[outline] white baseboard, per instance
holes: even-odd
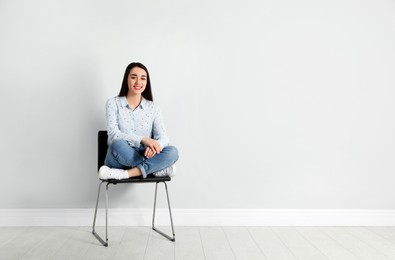
[[[395,226],[395,210],[344,210],[322,209],[317,210],[313,209],[172,209],[174,225],[179,226]],[[0,209],[0,226],[90,226],[93,222],[94,209]],[[147,226],[151,225],[152,217],[152,209],[129,209],[111,208],[109,211],[109,226]],[[168,209],[157,209],[156,218],[156,225],[170,225]],[[97,220],[97,225],[101,226],[104,225],[104,209],[99,209]]]

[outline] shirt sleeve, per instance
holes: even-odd
[[[169,145],[169,140],[164,124],[161,111],[159,107],[157,107],[157,109],[155,117],[153,121],[153,138],[159,142],[161,146],[162,149],[167,146]]]
[[[120,129],[118,123],[119,122],[118,118],[120,115],[114,98],[107,100],[106,107],[106,119],[108,136],[109,138],[108,142],[109,146],[114,140],[119,140],[119,139],[128,141],[131,145],[135,147],[139,147],[143,136],[140,136],[133,133],[123,133]]]

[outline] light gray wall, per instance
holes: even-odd
[[[346,0],[324,1],[237,1],[217,0],[181,1],[76,1],[27,1],[1,0],[0,5],[0,143],[1,173],[0,208],[93,208],[98,183],[96,172],[96,133],[105,126],[104,101],[118,93],[125,67],[129,62],[140,61],[150,69],[155,99],[161,106],[172,143],[180,149],[179,173],[170,184],[173,208],[351,208],[395,208],[395,124],[394,120],[395,102],[395,5],[394,1],[366,1]],[[151,207],[153,196],[152,184],[112,188],[111,207]]]

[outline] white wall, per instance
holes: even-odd
[[[390,0],[370,1],[343,0],[329,1],[233,1],[217,0],[181,1],[75,1],[22,1],[1,0],[0,5],[0,171],[2,182],[0,193],[0,208],[89,208],[94,206],[98,181],[96,174],[96,132],[104,127],[104,101],[118,93],[125,67],[132,61],[140,61],[150,69],[154,98],[160,103],[171,140],[180,149],[179,173],[169,185],[173,208],[200,208],[391,209],[395,207],[395,139],[394,104],[395,90],[395,2]],[[153,185],[119,186],[109,191],[119,197],[110,201],[112,208],[152,207]]]

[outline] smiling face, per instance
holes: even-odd
[[[144,69],[137,67],[135,67],[130,70],[130,72],[128,76],[128,95],[141,95],[141,93],[145,90],[147,82],[147,74]]]

